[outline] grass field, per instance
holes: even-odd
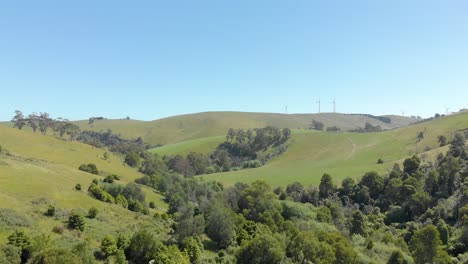
[[[379,125],[384,129],[390,129],[408,125],[415,120],[409,118],[398,116],[389,116],[392,120],[391,124],[384,123],[374,118],[371,118],[360,115],[353,115],[334,113],[308,114],[293,114],[263,113],[231,112],[206,112],[201,113],[182,115],[151,121],[142,121],[121,119],[117,120],[108,120],[96,121],[92,127],[88,126],[88,121],[77,121],[76,123],[83,129],[89,129],[98,131],[110,129],[114,132],[120,134],[125,138],[136,138],[140,137],[146,142],[152,144],[162,144],[166,145],[196,139],[225,135],[229,128],[255,128],[264,127],[269,125],[282,128],[287,127],[293,129],[308,129],[312,119],[323,122],[327,126],[337,126],[343,130],[346,130],[363,127],[367,121],[374,125]]]
[[[358,178],[368,171],[373,170],[383,173],[387,172],[394,164],[411,155],[418,153],[422,158],[429,159],[434,158],[438,152],[446,149],[438,150],[437,135],[446,135],[450,139],[454,130],[468,128],[468,114],[460,114],[414,125],[403,128],[389,131],[374,133],[330,133],[322,132],[294,131],[291,144],[286,153],[272,160],[266,165],[260,168],[205,175],[200,177],[206,180],[215,180],[231,186],[237,182],[251,182],[262,179],[274,186],[284,186],[294,181],[298,181],[304,184],[318,184],[323,173],[330,173],[337,182],[346,177]],[[417,136],[420,131],[425,131],[423,140],[417,143]],[[384,164],[376,164],[378,158],[384,159]]]
[[[82,163],[95,163],[99,170],[120,175],[123,179],[118,183],[123,184],[131,182],[142,175],[135,170],[124,165],[120,158],[109,153],[109,160],[102,159],[104,150],[93,148],[82,143],[64,141],[50,137],[6,127],[0,127],[0,145],[4,149],[0,155],[0,241],[5,241],[5,237],[10,234],[12,228],[26,228],[55,236],[59,236],[51,232],[53,227],[63,225],[66,218],[66,212],[73,210],[78,210],[86,213],[90,207],[95,206],[100,212],[97,219],[87,219],[87,227],[81,238],[99,241],[107,234],[120,231],[127,232],[133,231],[142,225],[154,225],[162,230],[166,228],[154,223],[152,217],[134,213],[117,205],[105,203],[91,198],[87,193],[87,189],[92,180],[101,177],[80,171],[76,168]],[[147,201],[156,201],[156,211],[162,212],[167,209],[162,196],[144,187]],[[42,215],[49,205],[54,205],[59,213],[55,218]],[[62,238],[73,240],[76,234],[67,230]],[[82,186],[82,192],[75,191],[74,186],[79,182]]]
[[[212,137],[199,139],[185,141],[156,148],[150,150],[151,152],[156,153],[162,156],[167,155],[175,155],[179,154],[182,155],[186,155],[192,152],[207,154],[211,153],[217,146],[225,140],[225,136],[216,136]]]

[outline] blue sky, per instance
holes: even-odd
[[[452,110],[468,107],[468,1],[456,1],[265,1],[205,1],[81,1],[74,3],[67,1],[15,1],[0,4],[0,120],[9,120],[17,108],[26,113],[47,111],[56,118],[83,119],[93,115],[114,118],[131,117],[137,119],[150,120],[178,114],[207,111],[225,111],[284,112],[284,105],[288,105],[289,113],[317,112],[317,99],[322,100],[322,111],[332,111],[331,100],[336,99],[338,113],[400,114],[402,110],[408,115],[432,116],[436,112],[443,113],[446,105]]]

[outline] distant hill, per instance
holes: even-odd
[[[83,129],[100,131],[109,129],[125,138],[136,138],[140,137],[146,142],[152,144],[161,144],[165,145],[189,140],[198,139],[214,136],[220,136],[225,134],[229,128],[256,128],[268,126],[274,126],[282,128],[287,127],[293,129],[308,129],[313,119],[324,123],[325,127],[337,126],[344,131],[364,127],[366,122],[368,122],[375,126],[378,125],[383,129],[392,129],[409,125],[417,120],[406,117],[398,116],[383,116],[390,120],[389,124],[381,121],[382,117],[376,117],[368,115],[331,113],[311,114],[289,114],[267,113],[231,112],[204,112],[170,117],[152,121],[142,121],[122,119],[116,120],[108,119],[96,121],[92,127],[88,126],[88,121],[77,121],[76,123]]]

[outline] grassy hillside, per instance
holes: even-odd
[[[137,171],[124,165],[120,158],[109,153],[109,160],[102,159],[104,151],[81,143],[64,141],[50,137],[6,127],[0,127],[0,145],[4,149],[0,155],[0,241],[5,241],[5,237],[10,234],[13,228],[26,228],[58,237],[60,236],[51,232],[53,227],[63,225],[69,210],[78,210],[86,213],[90,207],[95,206],[100,212],[97,219],[87,219],[87,226],[82,238],[92,241],[100,241],[106,234],[120,231],[127,232],[136,230],[140,225],[149,225],[162,230],[167,229],[159,223],[154,223],[152,217],[134,213],[117,205],[105,203],[92,198],[87,193],[87,188],[93,179],[102,177],[80,171],[76,168],[82,163],[95,163],[99,170],[120,175],[122,179],[118,183],[125,184],[141,176]],[[148,201],[156,201],[157,211],[165,211],[167,205],[162,201],[163,197],[155,193],[148,188],[144,188]],[[47,217],[43,215],[48,205],[54,205],[58,212],[56,217]],[[61,239],[67,240],[76,240],[76,233],[67,230]],[[74,187],[79,182],[83,187],[82,191],[75,191]]]
[[[415,121],[409,118],[394,116],[388,116],[392,119],[392,123],[384,123],[374,118],[370,118],[362,115],[353,115],[333,113],[309,114],[292,114],[262,113],[232,112],[205,112],[171,117],[148,122],[122,119],[120,120],[108,120],[96,121],[92,127],[88,127],[88,121],[77,121],[77,123],[82,129],[103,130],[111,129],[113,132],[121,134],[125,138],[134,138],[141,137],[146,142],[152,144],[169,144],[184,141],[209,137],[225,135],[226,131],[230,128],[255,128],[268,126],[285,127],[293,129],[308,129],[312,119],[320,121],[324,123],[326,127],[337,126],[343,130],[347,130],[362,127],[368,122],[374,125],[379,125],[384,129],[390,129],[405,126]]]
[[[438,152],[446,149],[438,150],[437,135],[445,135],[450,139],[454,130],[468,128],[468,114],[464,113],[413,125],[395,130],[375,133],[335,133],[304,131],[294,131],[291,144],[287,152],[271,161],[265,166],[255,169],[235,171],[201,176],[207,180],[216,180],[228,185],[238,182],[252,182],[259,179],[264,180],[275,186],[284,186],[294,181],[298,181],[307,184],[318,184],[323,173],[329,173],[338,181],[348,176],[358,178],[368,171],[373,170],[380,172],[387,172],[395,162],[401,162],[404,158],[417,153],[424,159],[434,158]],[[424,131],[424,139],[417,143],[417,136],[420,131]],[[378,158],[384,159],[384,164],[376,164]]]
[[[162,156],[165,155],[175,155],[179,154],[184,156],[192,152],[207,154],[211,153],[217,146],[225,140],[225,136],[216,136],[212,137],[204,138],[185,141],[156,148],[150,150],[151,152],[156,153]]]

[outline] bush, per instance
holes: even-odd
[[[108,235],[102,240],[100,248],[106,257],[108,257],[117,253],[118,250],[117,243],[114,237],[110,235]]]
[[[68,222],[68,227],[71,229],[75,229],[80,231],[84,231],[85,225],[85,221],[84,217],[80,214],[74,211],[72,211],[69,217]]]
[[[377,164],[383,164],[384,162],[380,157],[377,161]]]
[[[81,164],[78,169],[82,171],[97,175],[98,174],[99,174],[98,170],[95,164],[89,163],[91,164]]]
[[[113,183],[115,179],[113,175],[109,175],[105,177],[103,181],[104,182],[109,183]]]
[[[46,212],[45,211],[45,215],[51,217],[55,215],[55,207],[51,205],[50,204]]]
[[[155,207],[155,203],[156,202],[152,201],[149,203],[149,207],[152,209],[156,208]]]
[[[81,184],[76,184],[75,187],[76,192],[77,191],[81,191],[82,189],[82,188]]]
[[[93,207],[91,207],[88,212],[88,218],[92,219],[96,218],[96,217],[99,212],[99,210],[97,208]]]
[[[132,151],[128,153],[125,158],[125,163],[132,167],[137,167],[140,161],[140,157],[139,156],[135,151]]]

